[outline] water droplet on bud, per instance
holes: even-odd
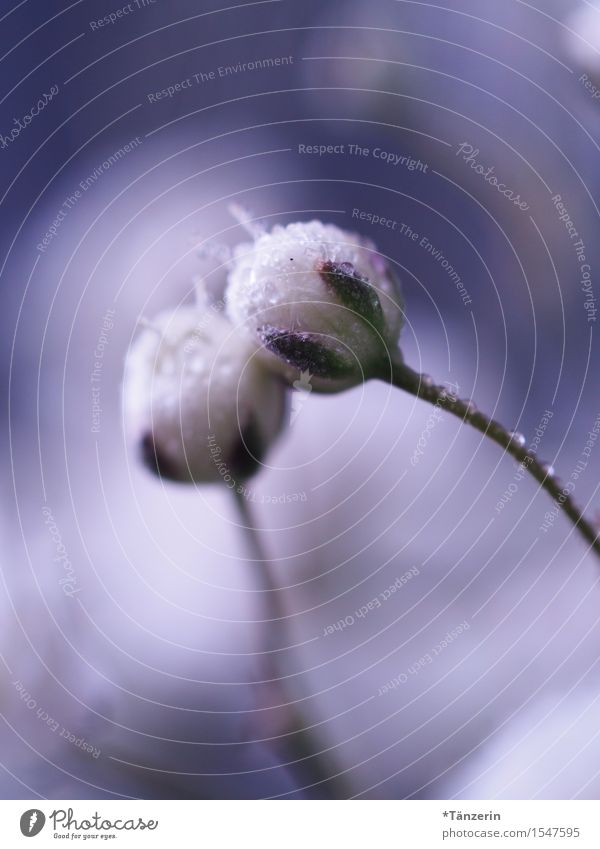
[[[513,443],[519,447],[524,447],[526,443],[526,438],[522,433],[514,431],[510,433],[510,438],[512,443]]]

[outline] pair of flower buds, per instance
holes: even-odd
[[[254,242],[238,245],[228,274],[224,312],[203,304],[162,314],[141,332],[127,355],[123,398],[126,423],[147,464],[162,477],[180,481],[206,482],[220,479],[225,468],[233,480],[243,480],[254,472],[285,424],[287,387],[309,372],[311,389],[323,392],[340,391],[372,377],[389,377],[391,357],[398,354],[397,346],[403,318],[400,288],[396,274],[370,241],[332,225],[314,221],[274,227],[270,232],[257,233]]]

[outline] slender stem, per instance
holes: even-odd
[[[523,438],[510,432],[499,423],[477,410],[472,402],[459,399],[443,386],[434,384],[429,376],[420,374],[398,359],[392,362],[392,383],[419,398],[450,412],[463,420],[500,445],[534,477],[564,511],[598,556],[600,556],[600,543],[599,530],[589,521],[585,517],[550,467],[538,460],[536,454],[525,447]],[[389,373],[381,378],[389,382],[390,377]]]
[[[335,774],[336,770],[329,753],[323,751],[312,730],[308,728],[296,706],[286,691],[284,671],[279,668],[279,654],[287,640],[287,630],[285,624],[285,613],[281,600],[281,591],[278,587],[271,568],[271,563],[265,554],[247,501],[239,486],[231,490],[234,496],[251,559],[259,575],[265,608],[265,627],[263,633],[263,650],[260,656],[263,677],[270,687],[274,704],[280,706],[284,727],[277,740],[283,749],[287,768],[302,774],[298,776],[299,790],[305,786],[314,790],[324,797],[334,799],[348,798],[350,794],[343,775]]]
[[[285,614],[281,601],[281,594],[271,568],[271,564],[264,550],[254,522],[247,498],[239,490],[243,487],[236,487],[232,490],[241,522],[241,529],[244,535],[251,560],[255,561],[257,578],[265,595],[266,618],[273,620],[267,623],[265,642],[269,651],[269,647],[278,646],[278,641],[275,637],[278,630],[285,630]]]

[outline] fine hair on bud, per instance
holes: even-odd
[[[339,391],[379,374],[396,351],[403,320],[402,300],[398,278],[390,263],[377,252],[373,243],[357,234],[315,220],[275,227],[269,232],[257,234],[254,243],[244,243],[236,249],[226,292],[227,313],[261,348],[267,360],[292,384],[303,370],[311,372],[313,389],[324,392]]]

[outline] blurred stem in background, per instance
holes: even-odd
[[[312,796],[325,799],[348,799],[351,794],[343,774],[337,770],[331,750],[320,744],[319,737],[312,727],[307,726],[291,695],[286,690],[286,670],[282,668],[281,654],[289,644],[285,614],[281,600],[281,591],[274,579],[270,561],[265,554],[248,502],[240,488],[236,486],[232,491],[249,554],[248,559],[254,565],[254,572],[260,582],[265,613],[263,627],[263,647],[258,657],[261,680],[254,685],[258,688],[267,688],[268,702],[262,709],[271,713],[278,719],[266,723],[268,727],[277,729],[270,742],[294,779],[298,793],[305,790]],[[259,704],[264,704],[263,692],[256,698]]]

